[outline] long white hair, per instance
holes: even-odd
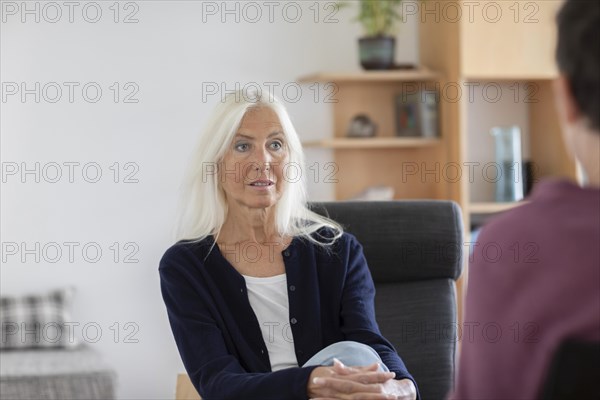
[[[176,240],[201,241],[211,234],[216,239],[227,217],[228,208],[225,195],[219,181],[217,167],[232,143],[243,117],[249,110],[259,107],[267,107],[275,112],[283,129],[288,148],[288,165],[295,170],[294,179],[284,179],[284,189],[281,197],[274,207],[277,230],[280,235],[299,236],[319,245],[326,246],[335,242],[343,234],[343,227],[337,223],[310,210],[307,204],[305,161],[301,143],[284,105],[270,91],[260,88],[249,90],[241,90],[227,94],[215,108],[199,140],[183,180],[175,234]],[[317,240],[311,234],[323,227],[332,228],[333,236],[323,237]]]

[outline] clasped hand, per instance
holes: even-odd
[[[395,372],[380,372],[378,363],[374,363],[368,366],[346,366],[334,357],[334,365],[330,367],[318,367],[313,370],[309,378],[307,392],[311,400],[351,399],[377,400],[391,399],[404,400],[416,400],[416,389],[412,381],[408,379],[394,380]]]

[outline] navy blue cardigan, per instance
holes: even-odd
[[[195,387],[204,400],[219,399],[307,399],[307,386],[309,375],[316,366],[287,368],[273,372],[258,321],[249,302],[244,278],[222,255],[217,245],[210,249],[215,239],[211,235],[200,242],[180,241],[167,250],[161,260],[159,268],[161,289],[175,341],[186,370]],[[298,365],[303,365],[309,358],[328,345],[343,340],[351,340],[367,344],[377,351],[385,365],[397,374],[395,379],[413,379],[391,343],[382,336],[375,319],[374,306],[375,288],[360,244],[353,235],[345,232],[329,251],[297,236],[282,253],[287,277],[290,321]],[[325,228],[319,233],[327,234]]]

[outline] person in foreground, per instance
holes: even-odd
[[[477,331],[472,340],[463,340],[456,386],[451,399],[532,399],[541,397],[553,355],[565,339],[589,342],[600,342],[600,226],[600,1],[566,0],[558,16],[558,44],[556,54],[561,77],[555,82],[555,96],[565,143],[570,153],[578,159],[588,178],[587,186],[580,187],[570,181],[559,179],[542,180],[535,186],[528,203],[496,218],[482,228],[478,244],[497,243],[504,252],[496,263],[477,259],[470,267],[469,287],[466,298],[465,323],[479,324],[479,330],[486,324],[496,324],[485,335]]]
[[[392,344],[381,335],[374,314],[375,289],[360,243],[338,224],[311,211],[307,206],[301,144],[285,108],[269,91],[231,93],[217,107],[199,143],[186,179],[179,223],[178,241],[165,252],[159,266],[161,289],[175,341],[184,365],[194,386],[204,399],[410,399],[419,398],[416,384]]]

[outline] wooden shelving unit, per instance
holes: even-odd
[[[568,157],[563,144],[552,91],[552,84],[557,75],[554,54],[556,43],[556,30],[555,15],[561,4],[560,0],[531,1],[535,14],[527,13],[522,3],[508,2],[495,2],[495,6],[501,7],[503,18],[493,23],[477,14],[472,20],[464,15],[459,21],[451,21],[446,18],[423,18],[420,27],[420,60],[422,64],[439,72],[442,85],[453,84],[465,87],[466,82],[533,83],[536,89],[534,102],[527,102],[528,124],[530,159],[536,166],[535,171],[537,180],[551,176],[559,176],[577,180],[576,166]],[[456,102],[442,102],[443,111],[441,121],[448,146],[448,158],[450,162],[463,163],[468,160],[470,137],[474,132],[469,132],[470,105],[466,95]],[[449,198],[458,202],[463,209],[464,227],[470,227],[470,214],[491,214],[505,211],[517,206],[522,202],[505,204],[471,202],[470,181],[463,179],[455,185],[449,185]],[[458,283],[459,321],[462,321],[462,307],[468,273],[467,257],[465,257],[464,273]],[[469,7],[459,0],[457,5],[466,11]],[[423,4],[421,9],[433,9],[434,5]],[[515,5],[519,6],[520,14],[515,14]],[[467,230],[465,237],[471,236]]]
[[[311,74],[298,79],[300,83],[327,82],[335,85],[335,102],[330,103],[333,110],[334,130],[333,135],[322,139],[303,143],[306,148],[331,148],[337,165],[335,192],[336,201],[350,199],[364,191],[368,186],[393,186],[396,199],[411,198],[446,198],[447,194],[444,186],[432,179],[423,181],[420,174],[414,172],[415,164],[418,169],[421,163],[431,164],[445,159],[444,140],[444,133],[435,138],[399,137],[395,135],[396,127],[395,96],[428,82],[433,85],[439,78],[439,74],[429,69],[422,68],[411,70],[342,72],[327,72]],[[376,136],[371,138],[348,138],[346,133],[351,120],[358,114],[367,114],[377,126]]]

